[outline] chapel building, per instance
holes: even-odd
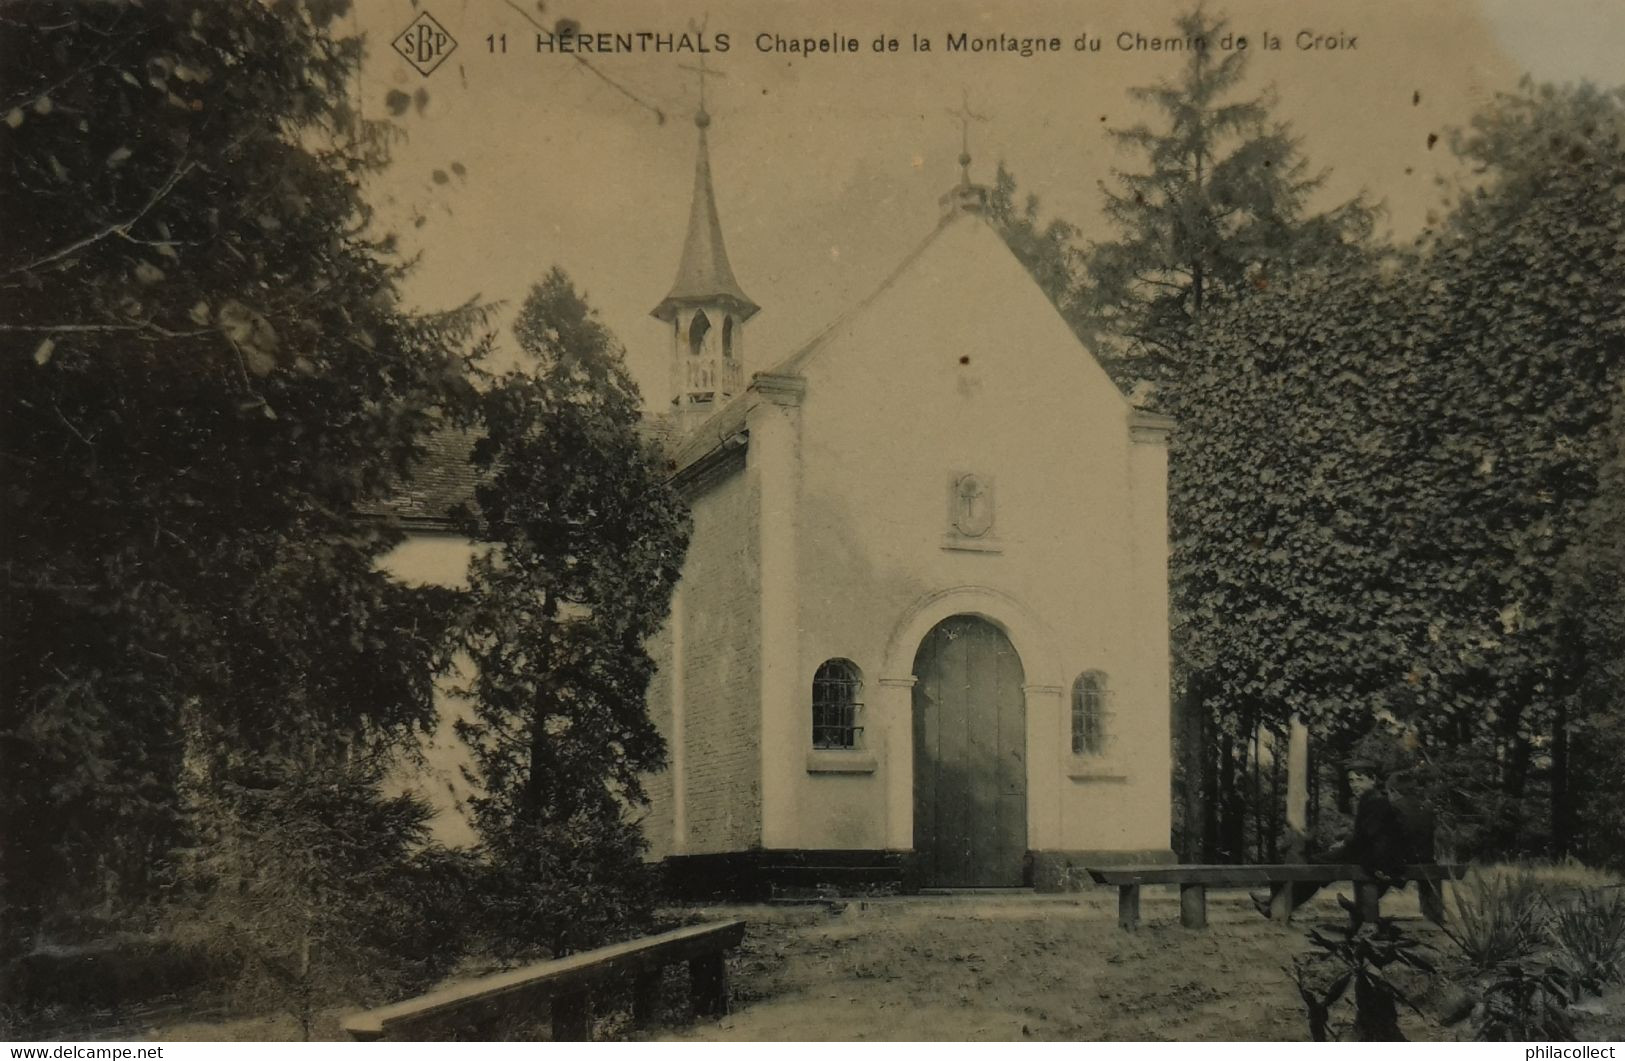
[[[1170,697],[1166,475],[1170,420],[1132,407],[1008,248],[986,215],[987,191],[971,182],[965,153],[960,182],[942,197],[942,218],[877,290],[801,348],[776,359],[755,354],[747,336],[758,311],[728,263],[701,109],[691,215],[674,285],[652,313],[669,327],[672,405],[663,415],[675,481],[693,512],[693,537],[667,625],[652,649],[658,667],[648,710],[669,744],[669,767],[647,780],[652,803],[642,822],[653,858],[663,859],[680,891],[754,894],[834,883],[913,887],[1075,886],[1086,863],[1170,860]]]

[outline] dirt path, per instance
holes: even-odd
[[[1240,894],[1214,898],[1206,932],[1180,928],[1174,897],[1147,894],[1141,930],[1129,934],[1116,928],[1114,897],[982,896],[853,901],[841,908],[742,908],[719,911],[751,920],[746,942],[734,963],[735,1009],[723,1022],[684,1028],[670,1038],[748,1040],[793,1039],[1298,1040],[1308,1037],[1301,1002],[1285,968],[1304,951],[1307,923],[1343,919],[1330,896],[1316,900],[1290,929],[1263,921]],[[1415,1039],[1455,1039],[1458,1033],[1411,1015],[1405,1029]],[[1416,917],[1414,897],[1385,901],[1385,913]],[[1430,924],[1407,919],[1406,930],[1445,946]]]
[[[1208,930],[1190,931],[1179,926],[1177,896],[1147,888],[1140,931],[1126,934],[1116,926],[1115,895],[1103,889],[1079,896],[985,895],[836,901],[825,905],[716,907],[704,915],[743,917],[749,924],[744,944],[730,960],[734,1011],[720,1022],[693,1023],[682,966],[668,970],[667,1022],[653,1037],[671,1040],[1257,1040],[1300,1041],[1309,1038],[1302,1003],[1287,971],[1294,957],[1311,951],[1304,932],[1317,923],[1334,931],[1347,920],[1328,891],[1286,927],[1261,919],[1240,892],[1210,898]],[[285,1017],[176,1025],[146,1032],[159,1039],[283,1039],[297,1034]],[[1578,1030],[1581,1039],[1613,1040],[1625,1033],[1625,987],[1588,1002]],[[1446,960],[1454,947],[1435,927],[1421,920],[1413,893],[1385,898],[1382,909]],[[1471,1035],[1466,1022],[1446,1028],[1430,1017],[1402,1009],[1402,1028],[1412,1040],[1454,1040]],[[1402,969],[1394,977],[1427,1015],[1438,1012],[1443,981]],[[597,1038],[651,1037],[631,1032],[625,1012],[601,1012]],[[339,1037],[336,1014],[325,1014],[318,1037]],[[516,1037],[546,1038],[544,1020]],[[1334,1015],[1334,1025],[1348,1024],[1347,1002]]]

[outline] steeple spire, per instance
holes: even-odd
[[[729,309],[741,323],[757,312],[760,308],[744,294],[733,274],[726,250],[714,194],[706,132],[711,122],[704,103],[705,78],[723,75],[703,66],[686,68],[697,72],[700,80],[700,106],[693,118],[699,133],[697,163],[688,229],[676,279],[670,291],[651,313],[667,323],[674,321],[679,307],[718,306]]]
[[[743,390],[745,379],[744,325],[760,308],[741,290],[728,260],[714,194],[707,137],[711,119],[705,108],[705,77],[722,75],[705,67],[702,56],[700,67],[686,67],[700,76],[700,102],[694,119],[698,132],[698,153],[688,229],[676,279],[667,295],[651,313],[670,326],[672,343],[671,370],[673,407],[679,431],[685,431]]]

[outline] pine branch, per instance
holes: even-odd
[[[106,324],[0,325],[0,332],[40,333],[125,333],[150,331],[167,338],[190,338],[212,333],[219,330],[211,327],[188,331],[174,331],[150,322],[124,325]]]
[[[75,242],[23,265],[15,267],[0,275],[10,276],[22,272],[28,272],[61,259],[114,235],[125,235],[132,226],[148,213],[172,191],[176,184],[196,167],[196,161],[179,165],[141,208],[124,221],[111,224]]]

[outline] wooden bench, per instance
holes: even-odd
[[[710,1017],[727,1011],[728,991],[724,953],[742,942],[746,924],[738,919],[689,926],[443,987],[408,1000],[350,1016],[341,1025],[354,1040],[422,1039],[513,1017],[536,1009],[542,1002],[550,1002],[554,1041],[584,1041],[590,1037],[591,990],[607,982],[631,976],[633,983],[633,1018],[640,1026],[653,1020],[658,1009],[663,968],[670,964],[687,960],[695,1012]]]
[[[1461,879],[1465,866],[1441,864],[1420,864],[1405,866],[1401,875],[1386,881],[1376,878],[1357,865],[1321,864],[1268,864],[1260,865],[1160,865],[1084,868],[1097,883],[1116,886],[1119,890],[1119,927],[1130,931],[1137,927],[1140,911],[1140,887],[1146,884],[1179,884],[1182,926],[1199,929],[1206,926],[1206,892],[1209,886],[1269,886],[1271,919],[1285,922],[1292,916],[1291,885],[1298,882],[1332,883],[1351,880],[1363,915],[1369,920],[1377,916],[1380,886],[1394,881],[1416,881],[1424,915],[1438,924],[1445,918],[1440,881]]]

